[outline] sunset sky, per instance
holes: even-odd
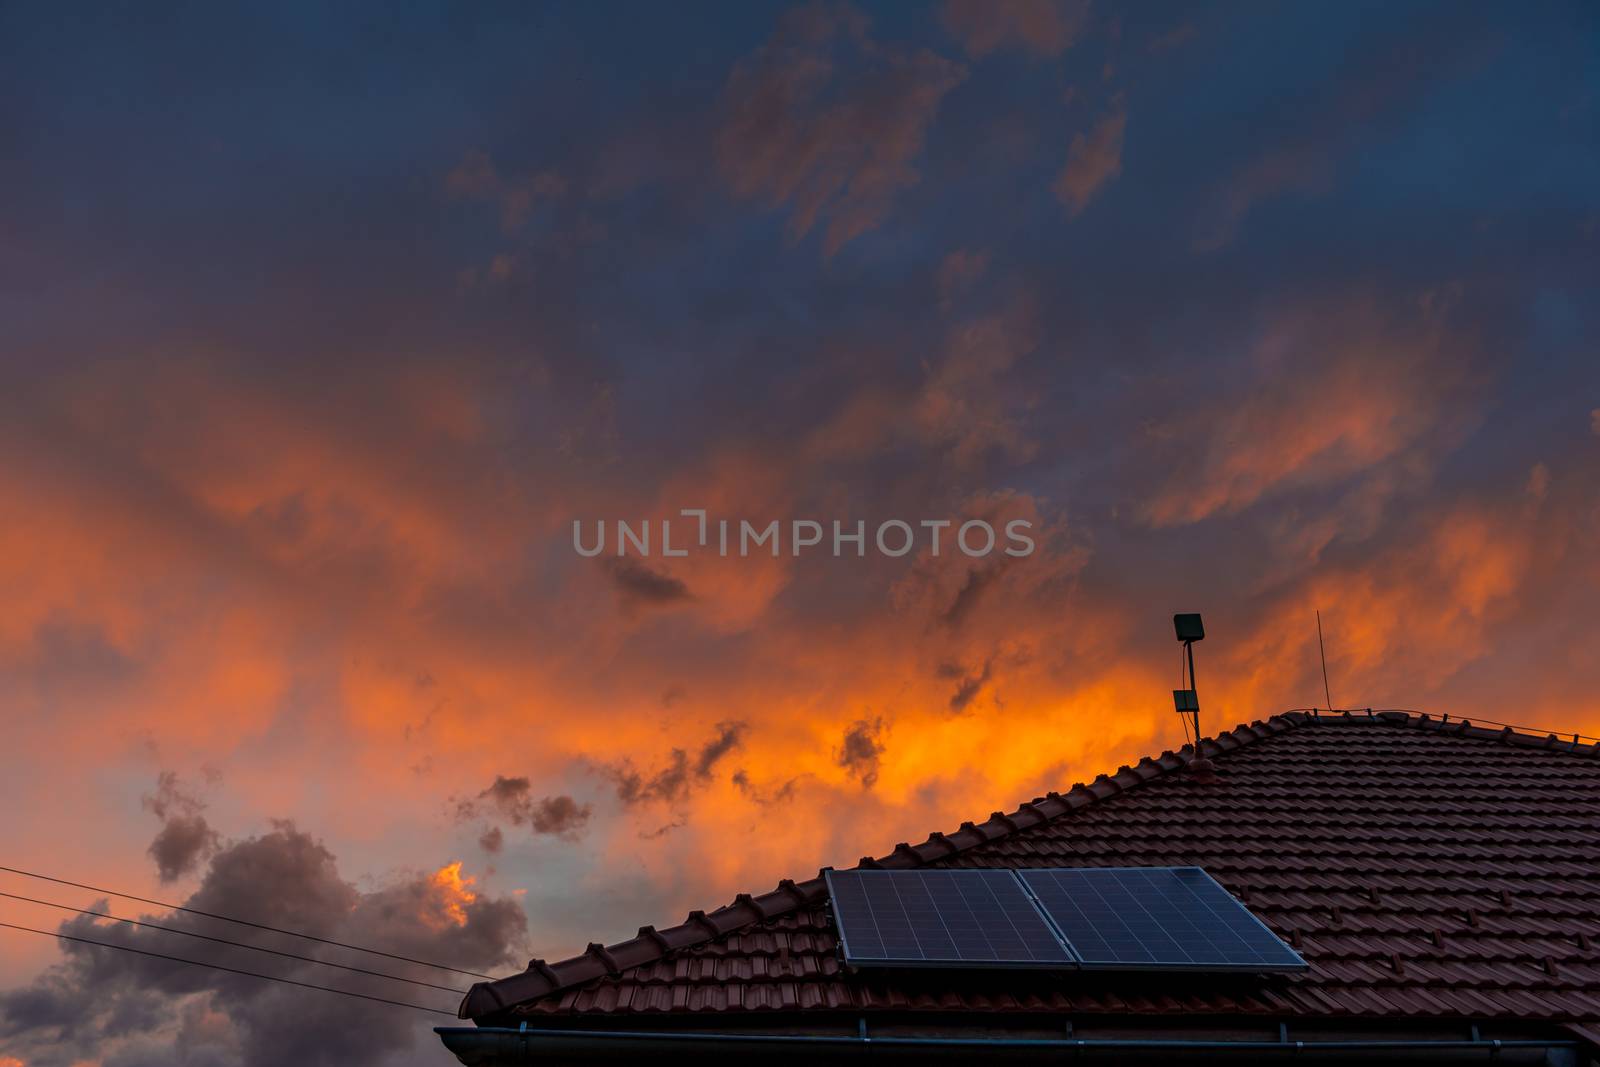
[[[1600,735],[1600,9],[1592,4],[969,4],[258,6],[252,9],[0,5],[0,863],[498,973],[563,955],[942,830],[1182,743],[1173,611],[1203,611],[1208,637],[1196,650],[1204,731],[1324,702],[1315,613],[1321,611],[1334,705],[1406,708]],[[286,1025],[315,1036],[294,1063],[438,1064],[441,1050],[414,1032],[447,1019],[193,972],[138,972],[121,954],[0,928],[0,1065],[275,1064],[260,1037]],[[676,519],[684,507],[749,521],[1027,520],[1038,542],[1029,557],[912,554],[580,557],[571,524]],[[98,895],[0,873],[0,890],[95,909]],[[0,897],[0,922],[54,930],[70,915]],[[454,1010],[454,995],[413,989],[406,999]],[[163,913],[113,900],[116,915]]]

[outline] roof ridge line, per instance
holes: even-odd
[[[665,958],[676,951],[710,942],[742,928],[795,911],[827,896],[824,868],[805,882],[783,879],[776,889],[759,895],[740,893],[732,903],[708,912],[694,909],[683,923],[660,930],[652,926],[641,927],[636,937],[607,946],[593,943],[580,954],[554,963],[533,959],[525,971],[494,981],[473,983],[463,998],[457,1013],[463,1019],[480,1019],[514,1006]],[[981,825],[967,820],[953,834],[933,833],[920,846],[902,842],[883,858],[863,857],[856,867],[870,869],[911,869],[1053,821],[1100,800],[1118,796],[1130,789],[1183,768],[1187,763],[1182,754],[1196,750],[1203,757],[1219,757],[1317,719],[1297,710],[1245,723],[1177,751],[1164,750],[1159,757],[1145,756],[1132,766],[1124,764],[1112,775],[1101,774],[1088,784],[1079,782],[1064,794],[1054,791],[1021,804],[1011,815],[996,811]]]
[[[1541,729],[1494,723],[1495,728],[1475,725],[1470,717],[1452,718],[1447,712],[1435,717],[1428,713],[1399,709],[1368,710],[1369,717],[1427,732],[1442,733],[1496,742],[1513,747],[1562,752],[1585,758],[1600,758],[1600,741],[1585,744],[1579,739],[1586,735],[1575,733],[1570,737]]]

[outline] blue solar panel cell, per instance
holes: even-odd
[[[834,913],[847,963],[871,966],[935,966],[1082,968],[1108,970],[1294,971],[1307,969],[1305,962],[1200,867],[1164,868],[858,870],[827,873]]]
[[[827,879],[847,962],[861,965],[1072,967],[1073,957],[1010,870],[858,870],[828,872]]]
[[[1019,878],[1070,945],[1085,969],[1174,969],[1268,971],[1307,970],[1307,963],[1200,867],[1161,868],[1039,869],[1017,871]]]

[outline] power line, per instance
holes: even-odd
[[[149,922],[119,917],[104,912],[80,908],[0,891],[0,897],[113,920],[117,922],[166,932],[324,966],[453,993],[464,994],[466,990],[444,986],[278,950],[203,934]]]
[[[7,923],[0,922],[0,927],[80,943],[119,950],[159,959],[326,992],[427,1012],[455,1017],[457,1013],[444,1010],[301,981],[177,957],[122,945]]]
[[[192,914],[334,946],[371,954],[395,960],[480,978],[493,980],[494,976],[421,960],[242,919],[235,918],[125,893],[1,865],[1,871],[148,904],[175,911]]]
[[[1325,691],[1325,698],[1330,711],[1333,706],[1329,689],[1323,634],[1320,618],[1320,610],[1316,610],[1316,617],[1320,659]]]

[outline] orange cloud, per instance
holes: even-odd
[[[1268,497],[1301,489],[1325,489],[1359,479],[1357,492],[1382,496],[1425,473],[1434,458],[1453,445],[1477,422],[1469,405],[1472,375],[1461,355],[1459,337],[1452,337],[1453,352],[1444,349],[1446,305],[1426,300],[1411,322],[1387,322],[1369,301],[1357,300],[1345,305],[1323,304],[1280,315],[1263,331],[1247,364],[1226,376],[1223,395],[1186,398],[1180,413],[1159,424],[1153,434],[1162,450],[1176,457],[1171,478],[1141,509],[1148,521],[1163,526],[1197,522],[1210,516],[1238,512]],[[1324,536],[1311,543],[1313,552],[1327,542]]]
[[[475,902],[478,898],[471,888],[476,882],[476,878],[462,875],[462,861],[455,861],[438,869],[429,880],[429,889],[438,897],[434,909],[424,909],[421,914],[438,914],[461,928],[468,922],[467,907]]]
[[[504,176],[487,153],[474,148],[445,178],[445,188],[451,196],[488,200],[500,206],[502,227],[507,233],[521,229],[539,200],[559,197],[567,191],[567,184],[560,174],[551,170],[541,170],[521,179]]]
[[[60,387],[52,403],[72,444],[0,471],[0,568],[12,608],[0,621],[20,745],[64,752],[76,778],[112,782],[133,766],[125,818],[104,816],[105,793],[73,796],[61,816],[87,828],[68,852],[48,825],[25,829],[19,848],[159,893],[145,849],[154,828],[137,803],[158,770],[218,766],[222,784],[208,794],[207,825],[229,839],[285,814],[309,821],[365,867],[432,856],[428,913],[455,923],[487,885],[526,889],[540,955],[629,931],[606,923],[677,920],[684,910],[945,827],[1183,741],[1165,693],[1176,684],[1165,613],[1197,594],[1214,635],[1201,650],[1202,715],[1210,729],[1320,698],[1311,611],[1323,609],[1335,700],[1430,706],[1580,729],[1595,719],[1572,689],[1495,660],[1553,604],[1598,586],[1592,472],[1570,456],[1515,470],[1474,497],[1424,495],[1431,468],[1470,423],[1471,374],[1445,356],[1438,308],[1398,323],[1357,302],[1273,317],[1249,356],[1250,386],[1148,433],[1154,492],[1128,539],[1186,536],[1283,500],[1297,501],[1254,526],[1274,563],[1217,554],[1190,587],[1150,588],[1116,559],[1115,527],[1074,520],[1074,501],[991,487],[1037,456],[1038,424],[1010,381],[1039,343],[1033,305],[1017,299],[991,314],[950,322],[938,350],[897,384],[869,380],[790,438],[713,434],[660,479],[633,477],[552,435],[510,467],[493,459],[506,439],[495,390],[467,376],[396,375],[365,407],[352,390],[311,403],[172,365],[142,382],[107,374]],[[925,517],[1031,521],[1040,549],[1029,558],[692,556],[632,560],[685,595],[632,601],[614,569],[571,551],[572,518],[673,521],[675,541],[695,528],[685,506],[719,517]],[[476,797],[497,777],[590,811],[582,834],[504,832],[492,853],[478,845],[494,820],[459,818],[449,798]],[[1567,657],[1581,675],[1582,649],[1548,638],[1529,663]],[[873,482],[875,469],[911,452],[917,469]],[[450,855],[493,860],[470,879]],[[1505,692],[1529,694],[1512,715]]]
[[[947,30],[975,57],[983,57],[1009,44],[1043,56],[1058,56],[1073,43],[1088,15],[1089,4],[1083,0],[947,0],[941,11],[941,18]]]
[[[1054,184],[1055,195],[1068,209],[1069,215],[1078,216],[1101,189],[1121,174],[1123,143],[1127,117],[1126,106],[1119,95],[1105,114],[1101,116],[1089,130],[1075,134],[1068,148],[1067,159]]]
[[[718,165],[737,194],[790,207],[789,234],[796,241],[825,219],[824,245],[827,256],[884,221],[897,193],[919,181],[914,164],[943,96],[965,78],[964,68],[931,52],[881,44],[871,37],[869,18],[847,5],[817,5],[790,10],[766,44],[739,63],[724,92],[728,113],[717,140]],[[839,63],[840,51],[850,58]]]
[[[948,310],[958,294],[976,284],[988,270],[990,257],[987,251],[974,252],[962,249],[949,253],[941,262],[937,279],[941,309]]]

